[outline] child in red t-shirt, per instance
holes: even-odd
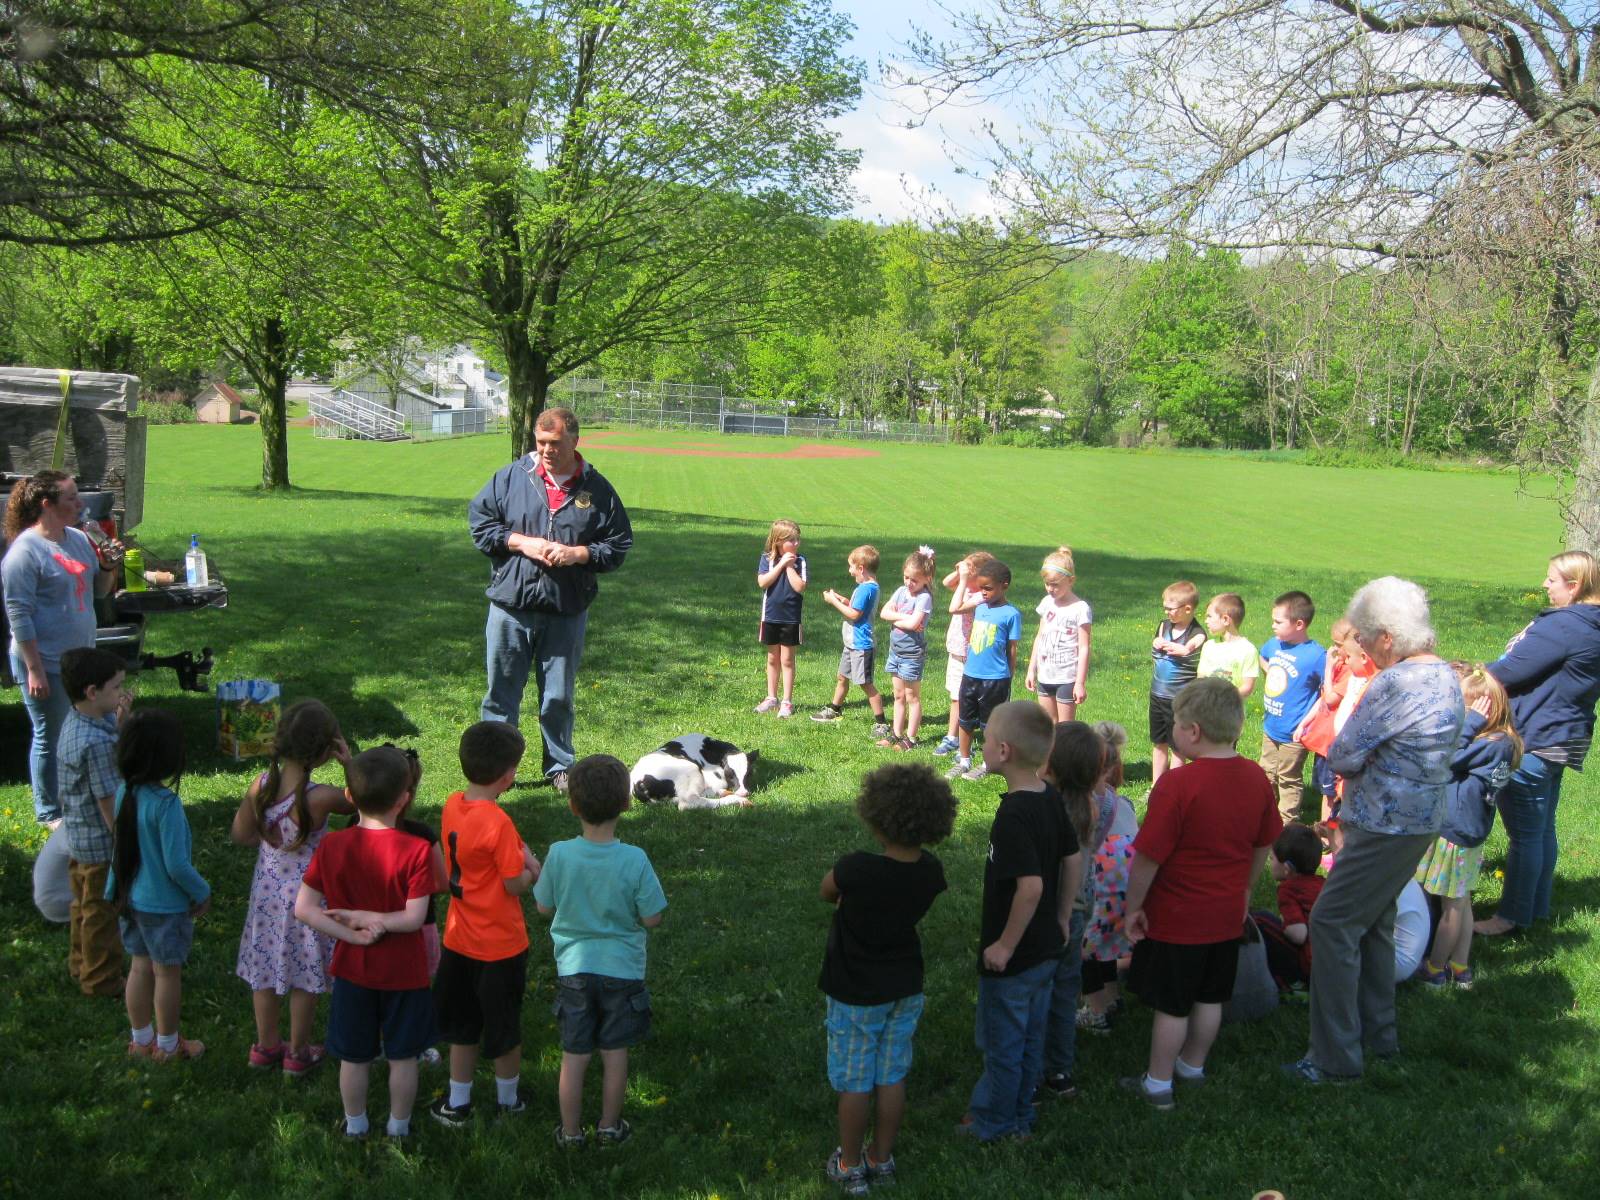
[[[541,865],[528,849],[496,799],[511,787],[526,744],[515,725],[483,720],[463,732],[458,752],[468,788],[447,798],[440,829],[450,896],[440,961],[434,982],[435,1008],[442,1038],[450,1043],[450,1088],[428,1110],[442,1124],[458,1128],[470,1121],[472,1080],[480,1052],[493,1060],[498,1108],[502,1116],[524,1112],[526,1106],[518,1091],[521,1056],[520,1010],[526,986],[527,931],[521,899],[539,876]]]
[[[1277,885],[1278,913],[1259,911],[1251,914],[1263,936],[1270,970],[1281,991],[1299,990],[1309,983],[1312,949],[1308,934],[1310,913],[1325,881],[1318,873],[1322,852],[1322,842],[1315,829],[1301,823],[1291,823],[1285,827],[1273,844],[1267,864]]]
[[[1206,1057],[1219,1029],[1223,1004],[1231,997],[1250,888],[1282,826],[1273,788],[1262,768],[1234,751],[1244,718],[1242,699],[1228,678],[1212,677],[1189,682],[1174,699],[1174,747],[1187,764],[1164,775],[1150,794],[1145,822],[1135,840],[1127,899],[1126,931],[1135,944],[1129,984],[1155,1012],[1147,1073],[1120,1081],[1159,1110],[1174,1108],[1173,1081],[1202,1081]]]
[[[418,1057],[436,1038],[421,929],[436,882],[428,844],[394,828],[411,797],[411,771],[404,754],[392,747],[379,747],[353,757],[347,768],[348,791],[360,814],[356,826],[328,833],[317,847],[303,877],[294,910],[297,920],[337,939],[330,970],[333,980],[326,1048],[340,1063],[340,1088],[344,1103],[346,1137],[361,1138],[369,1131],[365,1105],[371,1064],[381,1049],[389,1063],[390,1115],[386,1131],[391,1138],[407,1137],[418,1081]]]

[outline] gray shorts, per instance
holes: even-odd
[[[596,1049],[609,1050],[631,1047],[647,1038],[651,1025],[651,1004],[648,990],[642,980],[628,980],[588,973],[557,977],[557,999],[552,1007],[558,1019],[559,1038],[563,1052],[588,1055]]]
[[[131,957],[148,957],[154,963],[162,965],[182,965],[186,963],[193,941],[194,919],[186,914],[152,914],[138,912],[129,908],[119,916],[119,927],[124,948]]]
[[[861,685],[872,683],[875,663],[875,649],[858,650],[846,648],[842,650],[837,675],[850,683]]]

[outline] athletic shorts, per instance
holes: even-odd
[[[1047,697],[1059,703],[1074,703],[1075,682],[1061,683],[1046,683],[1036,681],[1036,692],[1041,697]]]
[[[119,915],[119,928],[124,949],[130,956],[147,957],[155,964],[180,966],[186,963],[193,942],[194,919],[185,913],[171,914],[149,914],[128,909]]]
[[[429,987],[392,991],[378,990],[335,977],[332,985],[326,1039],[326,1050],[337,1060],[359,1064],[373,1062],[381,1051],[390,1062],[415,1059],[438,1039],[434,1019],[434,1002]]]
[[[441,1039],[454,1045],[480,1044],[484,1057],[496,1058],[522,1044],[520,1013],[526,982],[526,951],[502,960],[484,961],[471,958],[444,947],[432,989]]]
[[[1150,695],[1148,711],[1149,734],[1152,745],[1172,745],[1174,722],[1173,699]]]
[[[921,993],[895,1001],[871,1006],[848,1005],[828,997],[825,1026],[827,1033],[827,1066],[830,1085],[838,1092],[862,1093],[901,1082],[907,1076],[912,1060],[913,1037],[925,1002]]]
[[[558,976],[556,999],[551,1009],[558,1019],[559,1038],[563,1052],[580,1054],[627,1048],[639,1043],[649,1035],[651,1027],[651,999],[644,982],[637,979],[622,979],[590,973]]]
[[[993,709],[1010,698],[1011,679],[979,679],[963,675],[959,693],[958,723],[960,728],[972,731],[986,724]]]
[[[759,643],[768,646],[798,646],[802,644],[802,627],[800,623],[767,622],[761,621],[759,631]]]
[[[1209,944],[1176,944],[1146,938],[1135,944],[1128,982],[1143,1003],[1159,1012],[1185,1018],[1196,1003],[1221,1004],[1231,999],[1237,970],[1239,939]]]
[[[875,650],[870,648],[863,650],[846,648],[841,651],[837,675],[852,684],[864,685],[872,682],[875,664]]]
[[[886,668],[888,675],[906,682],[918,682],[922,680],[925,663],[925,655],[902,655],[891,651]]]
[[[961,681],[964,676],[965,659],[948,655],[945,680],[945,686],[950,698],[954,702],[959,700]]]

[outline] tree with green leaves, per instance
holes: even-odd
[[[474,87],[428,104],[425,128],[405,140],[392,182],[410,198],[432,245],[398,246],[400,261],[421,265],[444,306],[492,339],[508,372],[513,455],[527,451],[553,381],[631,343],[692,343],[771,329],[808,302],[798,286],[823,234],[819,219],[843,205],[852,161],[825,122],[850,108],[858,94],[860,65],[841,57],[849,26],[821,0],[690,0],[604,6],[561,0],[532,11],[503,1],[441,10],[440,53],[462,55],[478,69]]]

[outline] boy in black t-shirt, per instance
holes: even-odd
[[[827,1164],[827,1176],[849,1195],[866,1195],[870,1183],[894,1183],[893,1144],[904,1115],[913,1034],[923,1007],[923,963],[916,925],[946,885],[940,860],[920,847],[941,841],[951,833],[957,803],[948,785],[926,766],[892,763],[865,775],[856,807],[860,818],[883,849],[882,855],[859,851],[842,856],[822,879],[821,898],[836,905],[818,985],[827,995],[828,1074],[838,1094],[839,1145]],[[876,1128],[872,1145],[863,1147],[873,1095],[876,1099]]]
[[[978,1042],[985,1066],[958,1130],[985,1142],[1030,1133],[1036,1116],[1031,1098],[1043,1075],[1043,1046],[1057,961],[1082,877],[1083,864],[1078,841],[1059,793],[1037,776],[1050,751],[1054,727],[1039,705],[1017,700],[995,707],[985,732],[984,761],[1004,776],[1008,784],[993,822],[984,874],[978,1005]]]

